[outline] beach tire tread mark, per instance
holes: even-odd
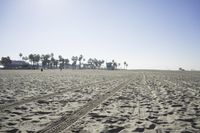
[[[119,90],[127,86],[128,84],[131,80],[128,80],[113,88],[108,92],[98,97],[94,100],[89,102],[77,111],[76,111],[70,116],[65,116],[65,115],[56,121],[51,123],[50,125],[43,129],[38,132],[39,133],[57,133],[62,131],[69,127],[74,123],[85,115],[100,104],[107,99],[113,95]]]
[[[84,85],[76,86],[64,91],[60,91],[53,93],[42,96],[35,97],[22,100],[11,103],[6,104],[2,105],[0,105],[0,112],[4,110],[9,108],[13,108],[20,105],[28,103],[39,100],[55,96],[61,94],[71,91],[76,91],[76,89],[79,89],[81,87],[86,87],[92,85],[104,83],[105,84],[110,82],[111,81],[116,81],[114,80],[111,80],[107,81],[101,81],[93,83],[86,84]]]

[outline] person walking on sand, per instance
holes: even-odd
[[[62,67],[60,65],[59,69],[60,67],[60,71],[62,71]]]

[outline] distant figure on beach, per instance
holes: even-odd
[[[43,72],[43,68],[41,68],[41,72]]]
[[[60,67],[60,71],[62,71],[62,67],[60,65],[59,69]]]

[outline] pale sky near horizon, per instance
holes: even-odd
[[[70,59],[74,55],[78,56],[82,53],[86,59],[93,58],[103,59],[106,61],[110,61],[114,60],[121,63],[127,61],[130,69],[178,69],[178,67],[182,67],[186,69],[193,69],[200,70],[200,60],[199,62],[200,53],[200,0],[0,0],[0,57],[9,55],[13,59],[19,59],[19,53],[21,52],[25,55],[32,53],[45,54],[54,52],[55,56],[61,55],[66,58]]]

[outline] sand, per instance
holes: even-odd
[[[116,71],[94,70],[65,70],[61,71],[55,70],[48,70],[41,72],[38,70],[0,70],[0,132],[60,132],[105,133],[113,133],[142,132],[151,133],[180,132],[184,133],[188,132],[200,132],[200,72],[151,71]]]

